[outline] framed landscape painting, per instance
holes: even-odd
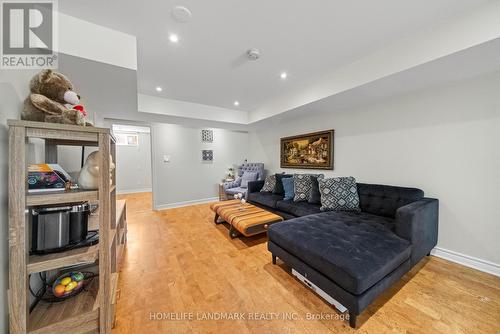
[[[324,131],[289,137],[281,138],[280,149],[280,168],[286,168],[315,169],[326,169],[333,170],[334,164],[334,130]]]

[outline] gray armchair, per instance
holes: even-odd
[[[236,194],[241,193],[246,199],[247,191],[247,187],[242,187],[241,183],[244,172],[257,172],[257,180],[264,180],[265,177],[264,172],[264,163],[244,163],[238,167],[236,179],[234,181],[226,182],[222,185],[226,194],[229,198],[233,197],[235,193]]]

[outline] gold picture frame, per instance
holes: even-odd
[[[334,129],[288,137],[280,138],[280,168],[286,168],[309,169],[322,169],[333,170],[334,166]]]

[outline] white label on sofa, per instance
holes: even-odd
[[[298,272],[294,269],[292,267],[292,274],[296,277],[308,287],[329,303],[333,305],[336,308],[342,313],[344,313],[348,309],[345,307],[340,303],[325,292],[308,280]]]

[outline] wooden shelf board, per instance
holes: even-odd
[[[44,255],[31,255],[29,258],[29,262],[27,268],[29,274],[44,271],[60,268],[62,267],[76,264],[86,262],[90,263],[96,261],[98,257],[99,246],[98,244],[92,246],[79,248],[63,252]]]
[[[41,301],[30,314],[28,324],[29,324],[28,333],[32,334],[49,333],[51,334],[56,333],[88,332],[98,329],[99,323],[99,309],[95,307],[98,293],[99,284],[97,277],[89,285],[86,290],[74,297],[59,303],[48,303]]]
[[[26,202],[28,206],[34,206],[69,203],[74,202],[94,201],[98,199],[98,190],[69,190],[71,191],[66,191],[46,193],[31,193],[27,194],[26,198]]]
[[[22,127],[29,128],[47,129],[63,131],[76,131],[94,133],[105,133],[109,134],[111,133],[109,128],[94,127],[88,126],[82,126],[61,124],[55,123],[37,122],[33,121],[13,120],[12,119],[7,121],[8,126]]]
[[[98,142],[96,137],[95,139],[89,140],[84,140],[64,139],[48,139],[45,141],[52,145],[59,146],[79,146],[98,147]]]
[[[48,140],[54,145],[54,141],[59,141],[67,145],[80,146],[85,143],[98,143],[99,139],[99,134],[97,133],[81,131],[69,131],[58,129],[27,128],[26,129],[26,137],[31,138],[38,138]]]
[[[109,134],[111,142],[114,144],[116,140],[111,133],[109,128],[92,127],[61,124],[29,121],[15,120],[8,120],[8,125],[14,127],[23,127],[26,131],[26,137],[31,138],[39,138],[49,140],[52,145],[86,146],[98,146],[99,138],[99,134]]]

